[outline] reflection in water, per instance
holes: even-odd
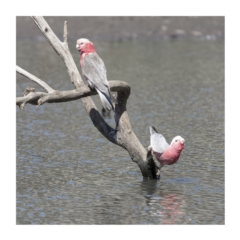
[[[155,217],[159,219],[161,224],[175,224],[180,222],[180,220],[185,214],[183,207],[184,202],[183,197],[182,197],[180,192],[174,191],[170,189],[159,190],[161,189],[161,184],[159,187],[159,182],[155,181],[144,179],[141,186],[143,192],[146,191],[145,195],[146,199],[147,207],[148,205],[150,209],[148,213]]]
[[[162,193],[161,191],[160,197],[161,195],[161,200],[160,202],[161,206],[161,210],[159,210],[159,213],[162,217],[162,223],[167,224],[174,224],[178,223],[180,218],[184,215],[183,208],[183,198],[175,193]]]

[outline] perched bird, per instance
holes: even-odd
[[[107,78],[106,69],[103,61],[98,55],[95,50],[92,42],[87,39],[83,38],[77,40],[76,48],[77,48],[80,53],[80,68],[81,66],[83,76],[85,77],[90,87],[98,92],[103,108],[107,111],[115,110],[114,109],[113,102],[116,103],[115,99],[112,95],[110,91],[109,84]]]
[[[180,136],[178,136],[174,137],[170,145],[168,144],[163,136],[164,135],[159,134],[156,129],[152,126],[151,128],[150,126],[150,144],[149,149],[151,149],[152,153],[156,158],[160,164],[160,169],[165,165],[169,165],[173,164],[177,162],[180,156],[181,152],[184,148],[184,144],[185,140]]]

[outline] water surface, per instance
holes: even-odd
[[[22,112],[16,106],[17,142],[17,162],[16,224],[224,224],[224,198],[225,194],[224,181],[224,40],[211,41],[185,40],[173,41],[152,41],[96,42],[95,48],[104,61],[108,72],[108,79],[122,80],[131,84],[131,95],[128,101],[127,107],[131,123],[136,134],[146,148],[149,144],[149,125],[153,125],[170,143],[174,136],[181,135],[186,141],[185,148],[178,163],[173,165],[164,167],[161,171],[161,180],[144,180],[137,165],[133,163],[125,150],[107,141],[95,128],[89,118],[80,100],[66,103],[46,104],[38,108],[28,104]],[[17,41],[17,64],[48,83],[53,89],[64,90],[73,89],[63,63],[46,41]],[[26,86],[36,87],[36,91],[43,91],[40,87],[17,74],[17,96],[21,95]],[[79,60],[78,53],[75,49],[75,42],[69,42],[70,49],[77,64]],[[100,110],[100,105],[98,96],[93,96],[94,101]],[[106,119],[113,126],[113,119]]]

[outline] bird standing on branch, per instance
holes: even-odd
[[[108,112],[112,110],[114,111],[114,108],[113,103],[116,103],[116,100],[112,95],[110,91],[109,84],[107,78],[106,69],[103,60],[99,57],[94,48],[93,43],[88,40],[89,39],[82,38],[77,40],[76,48],[77,48],[80,53],[80,66],[82,70],[83,75],[86,79],[90,87],[98,92],[103,108]]]
[[[184,144],[185,140],[180,136],[178,136],[174,137],[170,145],[168,144],[163,136],[164,135],[159,134],[157,131],[154,127],[150,127],[150,144],[149,149],[151,149],[152,155],[154,155],[160,164],[160,169],[165,165],[169,165],[173,164],[177,162],[183,149],[184,149]]]

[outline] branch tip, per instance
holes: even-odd
[[[64,32],[63,39],[64,37],[64,42],[67,46],[68,43],[67,42],[67,33],[68,35],[67,28],[67,21],[64,21]]]

